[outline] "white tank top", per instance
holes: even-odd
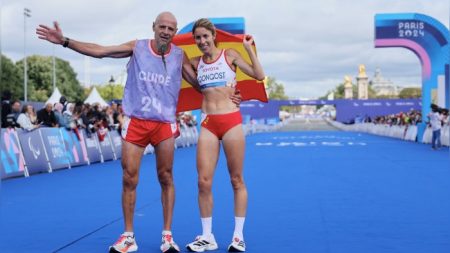
[[[219,57],[214,62],[210,63],[206,63],[203,61],[203,57],[200,57],[199,63],[197,69],[197,78],[201,88],[202,89],[213,87],[223,86],[227,86],[234,87],[236,84],[236,75],[235,71],[233,71],[229,65],[226,60],[225,54],[225,50],[222,50]]]

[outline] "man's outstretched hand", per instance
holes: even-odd
[[[239,89],[235,89],[235,93],[230,96],[230,98],[234,104],[236,104],[237,107],[239,107],[241,102],[242,102],[242,97]]]
[[[51,28],[45,25],[40,24],[38,28],[36,28],[36,35],[37,33],[39,39],[41,39],[46,40],[55,44],[63,44],[64,40],[64,37],[62,31],[59,26],[59,25],[56,21],[53,23],[55,27]]]

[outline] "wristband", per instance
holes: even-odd
[[[65,37],[64,40],[64,42],[62,46],[66,48],[69,44],[70,39],[67,37]]]

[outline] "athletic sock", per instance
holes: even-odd
[[[205,237],[209,238],[211,236],[212,232],[212,217],[207,217],[205,218],[201,218],[202,228],[202,236]]]
[[[122,234],[128,237],[129,236],[134,237],[134,232],[132,232],[126,231]]]
[[[235,225],[234,236],[238,236],[240,238],[238,239],[244,240],[243,234],[243,230],[245,219],[245,217],[235,217]]]
[[[163,230],[162,233],[162,235],[165,235],[170,234],[171,236],[172,232],[169,230]]]

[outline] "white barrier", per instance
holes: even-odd
[[[378,135],[401,139],[409,141],[416,141],[417,139],[418,130],[417,126],[396,126],[398,125],[391,126],[383,124],[363,123],[359,124],[347,125],[331,120],[327,120],[330,124],[339,129],[345,131],[363,132]],[[449,146],[449,137],[450,127],[447,125],[442,128],[441,133],[441,143],[445,146]],[[427,127],[422,138],[422,143],[431,143],[432,135],[432,131],[430,127]]]
[[[441,132],[441,144],[445,146],[449,146],[449,133],[450,129],[449,125],[445,125],[447,126],[442,127]],[[424,133],[422,140],[423,143],[431,143],[432,139],[432,131],[431,127],[427,127]]]

